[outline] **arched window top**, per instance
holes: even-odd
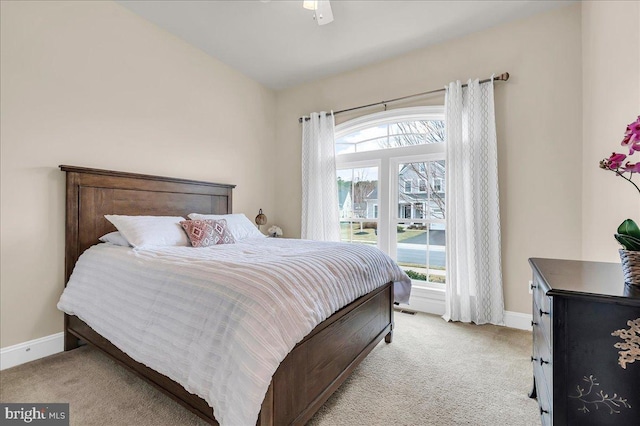
[[[371,114],[353,119],[336,126],[336,155],[342,154],[371,151],[410,146],[437,143],[443,143],[445,134],[444,119],[444,108],[440,106],[428,106],[397,109]]]

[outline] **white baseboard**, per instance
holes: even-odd
[[[409,305],[401,304],[399,308],[442,316],[445,312],[445,294],[443,290],[429,289],[430,288],[413,287]],[[510,311],[504,311],[504,322],[506,327],[525,330],[532,330],[531,323],[533,315]]]
[[[532,323],[532,316],[533,315],[510,311],[504,311],[504,318],[505,326],[511,328],[532,331],[531,321]]]
[[[0,349],[0,370],[2,370],[52,355],[64,351],[64,332],[58,333]]]

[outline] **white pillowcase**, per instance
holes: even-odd
[[[106,234],[99,238],[100,241],[107,243],[109,243],[120,246],[130,247],[130,246],[129,242],[125,239],[119,231],[116,231]]]
[[[131,245],[137,248],[156,246],[189,246],[190,244],[186,234],[179,223],[185,219],[179,216],[175,217],[169,216],[135,216],[113,215],[105,215],[105,218],[111,222]]]
[[[263,237],[267,237],[261,233],[251,221],[243,214],[210,215],[192,213],[187,216],[194,221],[198,219],[203,220],[207,219],[216,220],[226,219],[227,224],[227,228],[231,233],[236,241],[248,238]]]

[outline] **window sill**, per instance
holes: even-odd
[[[437,285],[413,281],[413,283],[410,300],[410,304],[400,304],[399,307],[401,308],[439,315],[443,315],[445,311],[445,290],[444,286]]]
[[[433,291],[444,294],[446,290],[445,289],[445,285],[443,284],[426,283],[426,282],[418,280],[412,280],[412,287],[415,291],[415,289],[419,289],[429,291]]]

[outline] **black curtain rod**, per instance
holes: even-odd
[[[333,113],[334,115],[352,111],[360,109],[367,108],[380,105],[385,105],[389,103],[405,100],[411,98],[423,96],[436,93],[443,92],[447,89],[444,88],[432,90],[416,94],[409,95],[384,101],[374,103],[350,108],[337,111]],[[505,72],[493,78],[482,79],[479,83],[482,84],[493,81],[507,81],[510,76],[508,72]],[[310,120],[310,117],[299,117],[299,123],[302,123],[303,120],[307,121]],[[463,84],[462,87],[467,87],[467,84]],[[332,113],[326,113],[326,115],[330,115]]]

